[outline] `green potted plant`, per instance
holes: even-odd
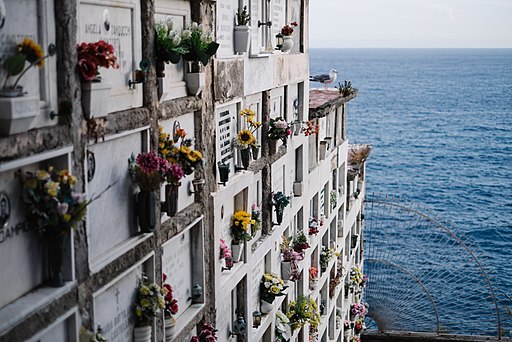
[[[151,282],[144,273],[139,280],[136,296],[136,301],[133,308],[135,315],[134,342],[148,342],[151,340],[153,319],[160,316],[162,311],[165,307],[165,291],[162,290],[159,285]]]
[[[237,23],[234,30],[234,47],[235,53],[244,53],[248,52],[250,40],[250,27],[247,25],[250,21],[250,16],[247,10],[247,6],[244,6],[243,9],[238,9],[236,15],[236,19]]]
[[[5,58],[0,66],[4,70],[5,79],[0,78],[0,136],[7,136],[28,131],[33,120],[40,113],[39,96],[27,94],[24,92],[20,82],[24,75],[33,67],[43,68],[46,59],[56,53],[55,45],[51,44],[48,48],[48,54],[44,55],[42,47],[29,38],[26,38],[14,48],[15,53]]]
[[[159,22],[155,24],[156,42],[156,67],[157,77],[165,77],[165,64],[169,63],[173,64],[177,64],[180,62],[181,58],[187,51],[186,47],[181,46],[181,33],[173,28],[172,20],[165,23]]]
[[[219,46],[219,44],[214,41],[212,33],[207,30],[205,25],[193,22],[189,29],[184,30],[182,34],[180,46],[188,51],[182,56],[187,62],[187,72],[185,76],[188,91],[192,95],[198,95],[204,87],[205,83],[204,66],[206,66],[211,58],[216,52]]]
[[[320,322],[320,315],[318,307],[316,301],[310,297],[301,295],[294,301],[290,302],[289,306],[289,310],[287,313],[287,317],[289,318],[292,331],[301,329],[306,323],[310,323],[310,329],[316,330]]]
[[[281,224],[283,220],[283,215],[285,207],[289,205],[291,197],[289,196],[284,195],[281,191],[276,192],[278,193],[273,193],[272,196],[272,204],[274,207],[275,213],[276,211],[277,224]]]

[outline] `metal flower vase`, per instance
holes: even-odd
[[[154,191],[145,190],[141,190],[137,195],[137,210],[138,220],[141,231],[145,233],[149,232],[153,232],[156,226],[157,222],[157,197]]]
[[[281,224],[283,220],[284,209],[280,208],[276,208],[276,214],[277,224]]]
[[[46,238],[46,245],[48,253],[48,268],[49,274],[48,285],[52,287],[60,287],[64,285],[63,274],[63,253],[65,241],[65,235],[58,234],[60,235],[51,235]]]
[[[258,159],[260,147],[259,146],[251,145],[251,151],[253,160],[257,160]]]
[[[182,184],[180,183],[176,184],[167,184],[165,187],[165,200],[164,204],[165,206],[164,210],[167,214],[169,216],[174,216],[178,211],[178,206],[179,186]]]
[[[241,159],[242,163],[244,169],[247,170],[250,164],[250,150],[249,148],[245,148],[240,150],[241,155]]]
[[[204,67],[201,62],[197,61],[187,61],[187,71],[185,75],[185,80],[187,84],[187,89],[190,95],[196,96],[201,93],[205,86],[205,76]]]
[[[234,31],[234,47],[235,53],[239,53],[240,54],[245,53],[249,51],[250,35],[250,27],[246,25],[238,25],[240,26],[235,26]]]

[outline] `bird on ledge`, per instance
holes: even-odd
[[[337,77],[338,71],[334,69],[333,69],[328,73],[330,74],[326,74],[316,75],[310,76],[310,81],[317,82],[324,84],[326,90],[327,86],[335,81]]]

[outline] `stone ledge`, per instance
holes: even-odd
[[[201,110],[202,108],[202,99],[194,96],[189,96],[175,99],[161,103],[158,109],[158,119],[163,120],[173,118],[189,113]]]
[[[309,119],[316,118],[324,117],[330,113],[333,109],[337,108],[353,99],[357,97],[357,93],[344,97],[340,95],[337,89],[311,89],[309,93],[310,98],[309,103]]]

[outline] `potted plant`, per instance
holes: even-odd
[[[273,303],[276,297],[285,295],[284,290],[288,287],[284,285],[284,281],[276,274],[271,272],[263,274],[260,284],[261,314],[267,314],[272,311],[273,307]]]
[[[286,147],[287,143],[287,139],[292,133],[289,123],[285,121],[282,117],[278,117],[274,119],[270,119],[269,124],[268,137],[270,138],[269,140],[271,153],[276,153],[276,144],[277,140],[281,140]]]
[[[233,265],[232,251],[231,250],[224,239],[220,239],[220,258],[223,264],[221,268],[222,271],[231,269]]]
[[[292,331],[301,329],[306,323],[310,323],[310,329],[316,330],[320,322],[320,315],[318,307],[316,301],[312,298],[308,296],[299,295],[296,300],[289,303],[289,310],[287,313],[287,317],[289,318]]]
[[[41,169],[34,172],[19,173],[23,186],[22,199],[27,209],[27,219],[30,224],[44,240],[48,255],[48,285],[54,287],[64,286],[63,273],[63,254],[65,239],[72,229],[86,215],[86,208],[93,200],[87,201],[84,195],[74,191],[77,180],[68,170],[58,170],[51,166],[46,170]]]
[[[14,55],[7,56],[1,65],[4,71],[5,79],[0,79],[0,135],[6,136],[28,131],[33,120],[40,113],[39,96],[25,96],[22,85],[19,85],[22,78],[32,67],[42,68],[45,63],[45,59],[52,56],[56,53],[55,45],[51,44],[48,48],[48,54],[44,55],[42,47],[29,38],[24,38],[23,41],[16,46]],[[28,61],[28,66],[25,65]]]
[[[242,253],[243,251],[244,241],[249,241],[252,237],[249,231],[251,225],[256,222],[251,218],[251,214],[243,210],[235,212],[232,218],[231,232],[233,235],[233,242],[232,246],[233,256],[233,261],[237,262],[241,260]]]
[[[103,81],[100,76],[98,71],[100,67],[107,68],[111,67],[115,69],[119,68],[113,46],[105,41],[101,40],[94,43],[82,43],[77,46],[77,70],[82,82],[81,86],[82,92],[81,102],[84,114],[86,119],[102,117],[108,115],[108,105],[112,84],[108,82]]]
[[[283,280],[290,280],[295,281],[301,279],[301,274],[297,262],[304,259],[304,255],[294,250],[292,242],[293,238],[291,237],[287,238],[283,234],[282,239],[280,246],[282,260],[281,265],[281,276]]]
[[[252,206],[251,211],[251,216],[254,222],[251,226],[251,234],[253,238],[261,228],[261,212],[257,204],[255,202]]]
[[[247,10],[247,6],[244,6],[242,10],[238,9],[236,15],[236,19],[237,23],[235,27],[234,36],[234,45],[235,53],[243,53],[248,52],[250,40],[250,27],[247,25],[250,21],[250,16]]]
[[[163,279],[162,292],[164,296],[165,305],[164,306],[164,313],[165,341],[171,341],[173,336],[173,331],[176,324],[176,320],[174,317],[177,313],[179,309],[177,300],[173,296],[172,288],[169,283],[165,283],[167,279],[167,276],[164,272]]]
[[[156,50],[156,72],[158,78],[165,77],[165,64],[170,63],[177,64],[181,61],[181,56],[188,51],[182,46],[180,46],[182,37],[181,36],[181,32],[173,29],[173,23],[169,20],[167,23],[159,22],[155,24],[155,34],[156,42],[155,46]]]
[[[301,231],[295,235],[293,239],[293,247],[294,251],[304,256],[304,251],[310,247],[308,240],[304,233]]]
[[[211,32],[207,31],[205,25],[193,22],[190,28],[182,32],[181,47],[188,51],[182,56],[187,62],[187,72],[185,76],[188,90],[191,95],[198,95],[204,87],[205,83],[204,67],[208,64],[209,60],[216,52],[219,46],[219,44],[213,41],[213,37]]]
[[[313,217],[309,219],[309,235],[315,235],[319,233],[318,227],[318,223],[317,219]]]
[[[157,198],[156,191],[160,189],[161,184],[168,178],[170,171],[170,163],[165,159],[159,156],[153,151],[149,152],[142,152],[135,158],[133,154],[128,161],[129,165],[129,172],[134,182],[139,186],[140,190],[137,196],[137,211],[138,221],[141,228],[142,232],[151,232],[155,229],[157,222],[157,215],[156,211],[157,205]]]
[[[288,318],[281,310],[277,310],[276,312],[276,316],[275,331],[276,341],[283,342],[289,341],[291,337],[291,333],[289,325],[290,320]]]
[[[278,193],[273,193],[272,196],[272,204],[276,213],[277,220],[277,224],[281,224],[282,223],[284,210],[290,203],[290,201],[291,197],[289,196],[284,195],[281,191],[276,192]]]
[[[319,272],[318,268],[313,266],[312,265],[309,269],[309,286],[311,290],[315,290],[318,282]]]
[[[358,90],[357,88],[353,88],[351,82],[346,80],[345,79],[344,84],[340,84],[342,83],[338,82],[338,87],[334,87],[337,88],[341,96],[346,97],[357,94]]]
[[[320,261],[321,271],[324,272],[327,270],[327,267],[330,261],[334,258],[335,254],[334,250],[325,246],[322,246],[322,249],[320,255]]]
[[[282,46],[281,44],[280,50],[284,52],[290,51],[293,48],[294,44],[292,33],[294,32],[294,27],[296,27],[299,25],[295,22],[286,25],[281,29],[281,33],[283,41]]]
[[[155,283],[152,283],[144,273],[138,281],[138,289],[136,295],[136,301],[134,305],[135,320],[134,337],[134,342],[149,342],[151,339],[151,332],[153,323],[153,319],[160,316],[161,312],[165,307],[165,293],[160,286]]]
[[[250,147],[257,145],[256,138],[254,134],[259,127],[261,127],[261,122],[256,121],[256,112],[248,108],[246,108],[240,111],[240,115],[242,118],[241,129],[236,138],[234,139],[233,144],[234,147],[240,150],[242,163],[244,169],[248,168],[250,161]]]
[[[212,325],[208,323],[204,323],[200,332],[199,335],[193,336],[190,341],[191,342],[213,342],[217,341],[217,337],[216,334],[217,330]]]

